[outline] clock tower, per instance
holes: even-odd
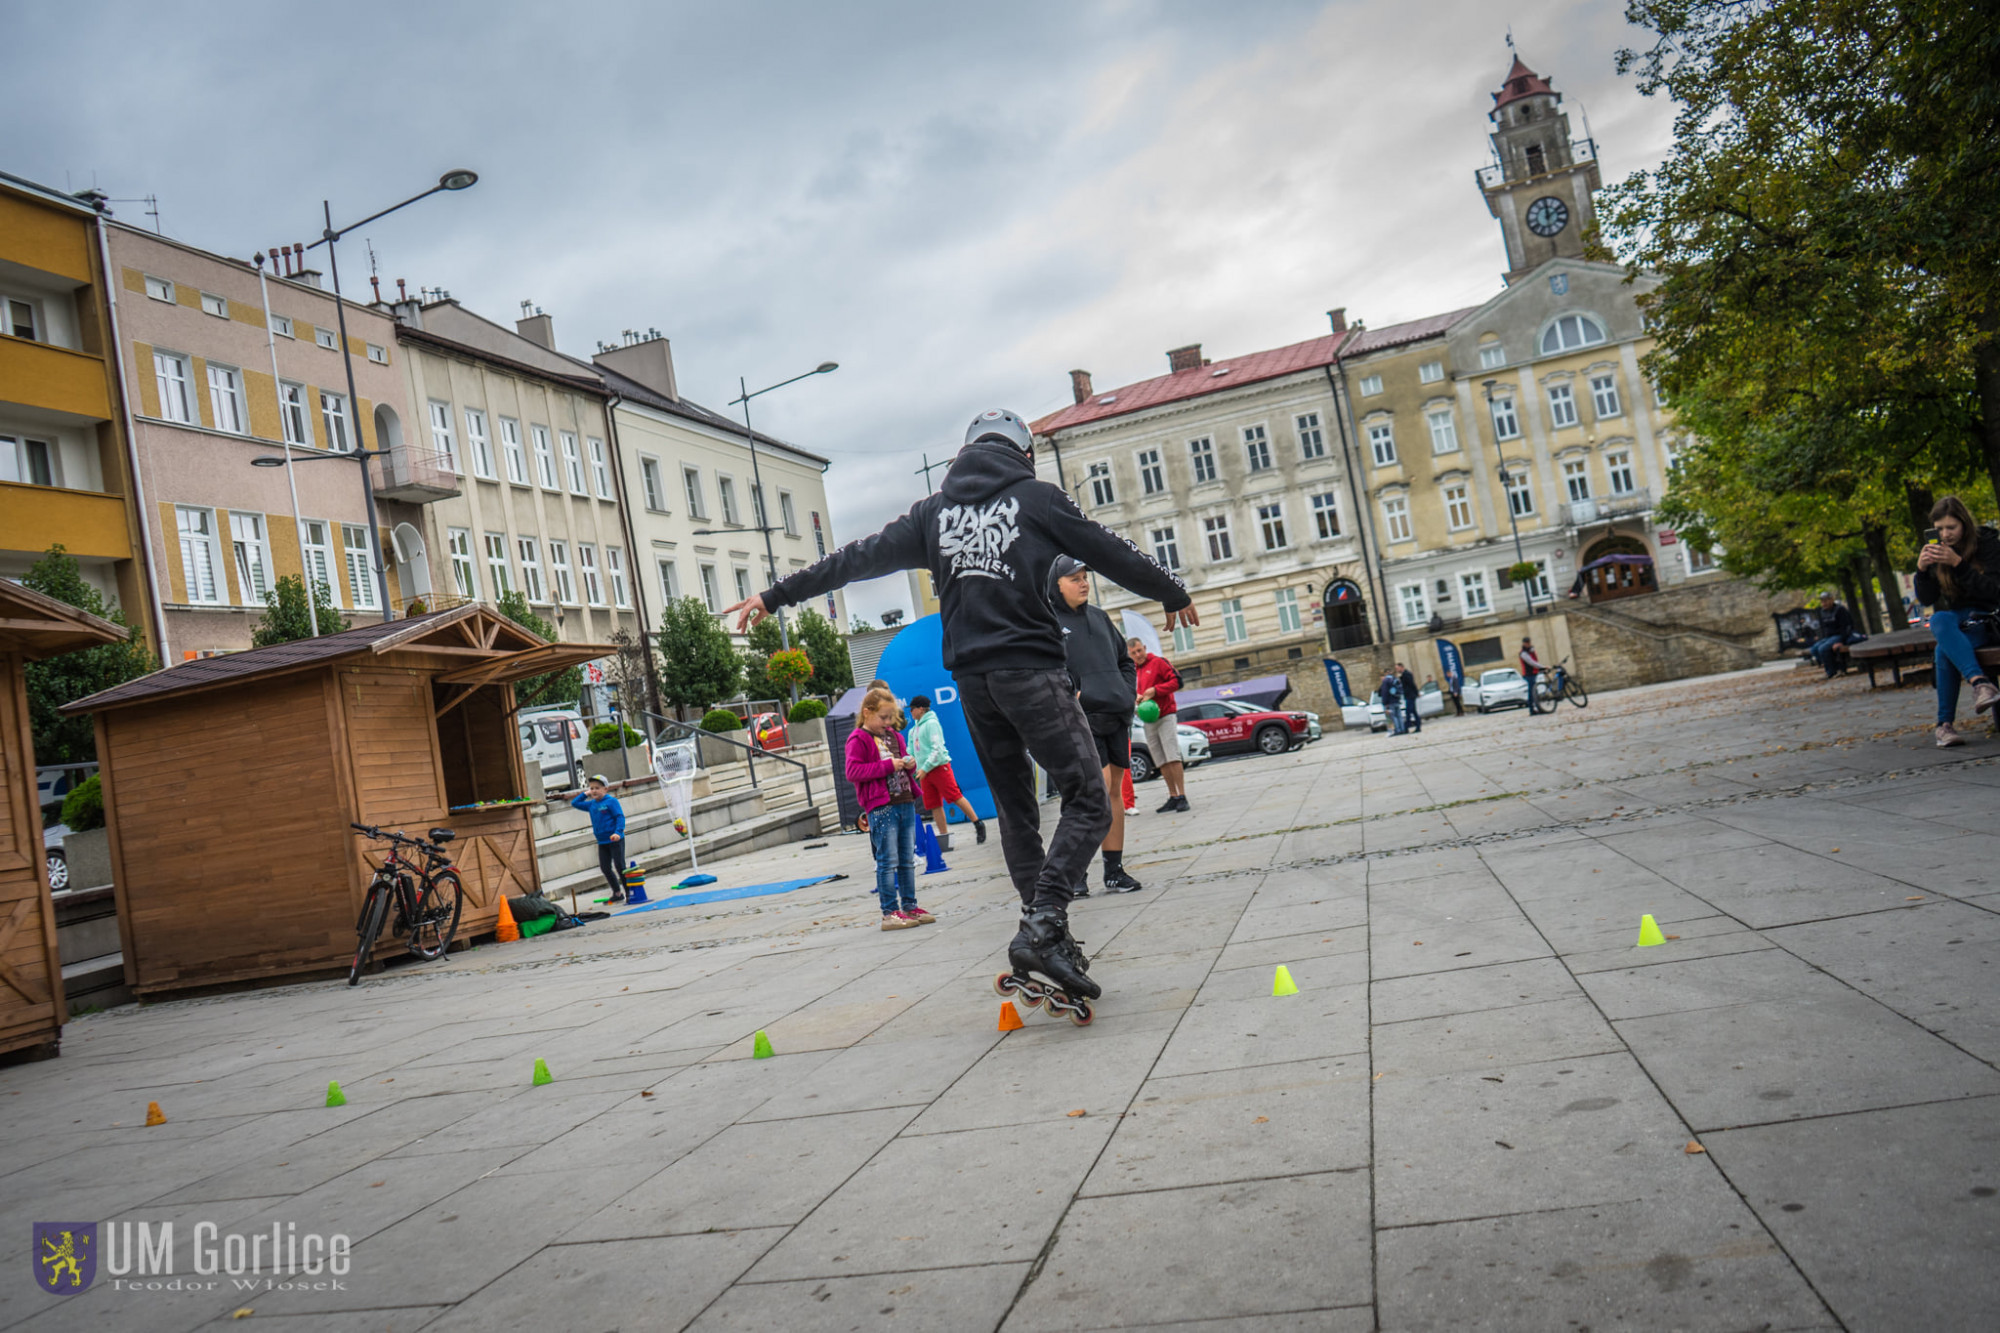
[[[1493,93],[1494,105],[1490,115],[1495,163],[1477,172],[1476,180],[1492,215],[1501,222],[1509,266],[1505,279],[1510,285],[1550,258],[1583,256],[1585,235],[1594,224],[1593,192],[1602,184],[1593,142],[1588,138],[1572,140],[1568,115],[1561,110],[1561,95],[1516,56],[1500,91]]]

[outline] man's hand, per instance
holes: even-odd
[[[742,633],[770,612],[759,594],[752,597],[726,608],[722,614],[726,617],[732,613],[739,613],[735,632]]]
[[[1164,625],[1165,630],[1170,633],[1178,626],[1196,627],[1199,623],[1198,615],[1194,606],[1191,602],[1188,606],[1178,611],[1170,611],[1166,613]]]
[[[1139,696],[1140,702],[1153,699],[1156,693],[1156,689],[1149,687]]]

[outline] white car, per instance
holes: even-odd
[[[1431,682],[1420,689],[1417,704],[1418,720],[1440,716],[1444,709],[1443,700],[1445,696],[1438,686]],[[1383,731],[1390,727],[1378,695],[1372,696],[1367,706],[1368,721],[1371,731]]]
[[[587,743],[589,732],[580,714],[572,709],[557,707],[524,712],[517,718],[524,764],[541,768],[545,783],[553,789],[581,786],[589,758]],[[569,733],[570,744],[567,753],[563,743],[565,727]],[[573,771],[566,773],[565,768],[573,760]]]
[[[1466,705],[1475,707],[1483,714],[1500,708],[1529,706],[1528,681],[1513,667],[1502,667],[1484,671],[1477,681],[1466,686],[1463,697]]]
[[[1144,724],[1135,719],[1130,732],[1130,772],[1134,782],[1147,781],[1158,774],[1146,741]],[[1207,737],[1199,729],[1181,723],[1176,729],[1177,742],[1183,764],[1190,769],[1212,757]]]

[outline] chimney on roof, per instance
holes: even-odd
[[[1091,375],[1087,370],[1074,369],[1070,372],[1074,402],[1080,404],[1093,396],[1093,389]]]
[[[635,330],[624,331],[629,337],[617,345],[602,345],[593,359],[594,363],[637,382],[678,403],[679,398],[669,339],[650,326],[643,337]]]
[[[1171,373],[1200,368],[1204,364],[1201,354],[1201,347],[1198,343],[1171,350],[1167,353],[1169,360]]]
[[[1333,333],[1338,334],[1346,332],[1348,327],[1346,317],[1345,306],[1327,311]]]
[[[522,301],[522,315],[516,325],[519,335],[551,351],[556,351],[552,319],[530,301]]]

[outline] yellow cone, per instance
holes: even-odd
[[[1292,978],[1287,967],[1279,964],[1276,969],[1272,993],[1274,997],[1293,995],[1299,993],[1298,988]]]
[[[753,1043],[753,1059],[769,1058],[775,1054],[767,1033],[762,1030],[758,1030],[755,1035]]]
[[[344,1106],[348,1103],[337,1081],[330,1081],[326,1096],[325,1106],[331,1108]]]
[[[1651,914],[1643,914],[1636,948],[1659,945],[1665,943],[1665,937]]]
[[[542,1086],[554,1082],[544,1058],[537,1058],[534,1063],[532,1079],[532,1086]]]

